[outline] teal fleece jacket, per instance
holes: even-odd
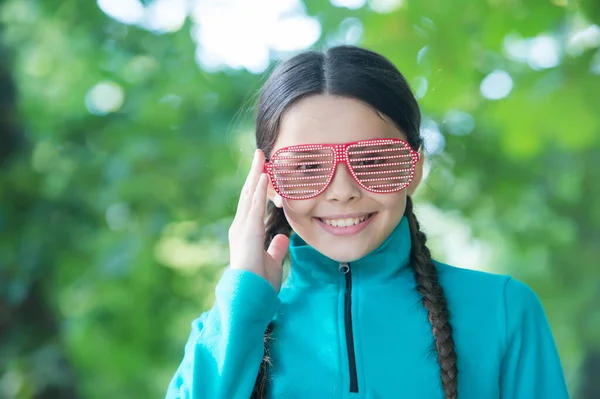
[[[290,243],[291,270],[278,295],[267,281],[252,272],[227,269],[217,285],[215,305],[194,321],[183,359],[168,388],[166,399],[246,399],[250,397],[263,355],[263,334],[270,321],[275,320],[274,338],[271,342],[270,398],[369,398],[443,399],[440,372],[433,346],[432,331],[409,265],[411,238],[407,221],[404,217],[387,239],[373,252],[350,264],[340,264],[324,256],[293,233]],[[528,286],[510,277],[463,269],[436,262],[440,281],[447,299],[458,360],[458,398],[463,399],[568,399],[564,376],[554,340],[542,306],[537,296]]]

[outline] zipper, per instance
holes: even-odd
[[[350,393],[358,393],[358,387],[356,363],[353,332],[352,322],[351,303],[352,288],[351,269],[349,263],[340,263],[338,271],[345,276],[346,287],[344,299],[344,319],[346,339],[348,357],[350,384]]]

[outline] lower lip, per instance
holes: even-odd
[[[353,235],[358,233],[364,229],[369,225],[376,215],[374,212],[369,218],[355,225],[346,227],[335,227],[327,224],[322,221],[318,218],[314,218],[320,226],[328,232],[334,235],[340,236],[344,236]]]

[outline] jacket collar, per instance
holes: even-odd
[[[350,263],[353,279],[357,279],[384,282],[392,278],[408,267],[411,248],[411,236],[407,218],[404,216],[389,236],[384,240],[380,246],[363,257]],[[339,272],[340,263],[325,256],[309,245],[294,232],[290,237],[291,270],[288,279],[293,284],[304,284],[317,285],[327,283],[339,283],[343,275]]]

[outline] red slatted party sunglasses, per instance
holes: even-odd
[[[312,144],[296,145],[282,148],[276,151],[265,165],[265,172],[269,175],[275,191],[284,198],[296,200],[313,198],[324,192],[332,181],[338,164],[344,163],[357,183],[366,190],[375,193],[388,193],[400,191],[409,185],[414,176],[415,165],[419,159],[419,151],[414,151],[406,141],[392,138],[379,138],[340,144]]]

